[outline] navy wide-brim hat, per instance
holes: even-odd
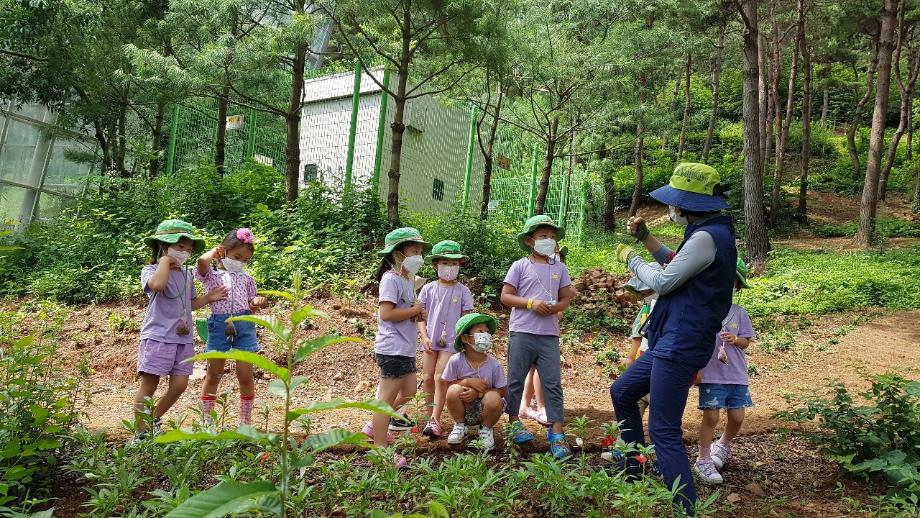
[[[727,201],[721,196],[715,194],[716,187],[720,182],[719,174],[715,169],[707,165],[698,163],[682,163],[677,165],[668,184],[661,187],[651,192],[650,196],[659,202],[693,212],[710,212],[722,210],[729,207]]]

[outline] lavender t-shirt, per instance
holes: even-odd
[[[444,381],[448,382],[452,382],[470,378],[480,378],[484,380],[488,383],[490,389],[500,389],[507,386],[507,380],[502,367],[499,361],[494,356],[488,355],[483,365],[476,369],[470,366],[465,353],[459,353],[454,355],[449,359],[441,376]]]
[[[472,293],[469,288],[459,282],[446,286],[435,280],[422,287],[418,299],[424,306],[428,314],[428,319],[426,323],[427,331],[432,343],[432,349],[441,351],[446,350],[453,351],[453,345],[455,337],[455,326],[464,311],[471,311],[473,307]]]
[[[504,283],[510,285],[516,289],[517,295],[526,299],[544,300],[551,303],[559,300],[559,290],[572,284],[568,270],[562,262],[557,261],[552,264],[535,264],[527,256],[513,263],[506,275]],[[522,332],[540,335],[553,336],[559,336],[559,314],[541,315],[533,311],[519,308],[512,308],[509,328],[510,332]]]
[[[723,364],[718,358],[719,349],[723,342],[721,336],[717,336],[714,352],[709,362],[702,372],[702,383],[749,385],[749,379],[745,355],[743,350],[729,343],[724,343],[724,347],[728,360],[728,364]],[[752,339],[755,335],[749,315],[741,306],[733,304],[723,322],[723,326],[720,332],[729,332],[743,338]]]
[[[378,328],[375,342],[374,351],[378,354],[410,357],[415,358],[418,340],[418,330],[414,319],[409,319],[397,322],[388,322],[381,319],[379,309],[377,313]],[[385,273],[381,280],[379,290],[379,302],[390,302],[395,304],[396,309],[405,309],[411,307],[416,301],[414,280],[406,279],[391,270]]]
[[[191,273],[184,269],[180,271],[170,270],[166,288],[163,292],[154,292],[146,285],[157,269],[157,265],[146,265],[141,272],[141,286],[149,300],[147,312],[141,326],[140,340],[150,339],[165,343],[176,344],[193,344],[193,324],[191,304],[191,300],[197,296]],[[176,331],[184,316],[186,328],[190,331],[184,335],[179,335]]]

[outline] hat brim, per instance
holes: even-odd
[[[456,334],[454,347],[457,352],[462,352],[463,348],[461,341],[461,336],[471,327],[480,323],[486,323],[492,335],[496,332],[498,324],[497,320],[493,317],[483,314],[472,319]]]
[[[696,212],[710,212],[722,210],[728,208],[729,206],[726,200],[719,196],[702,194],[685,191],[674,188],[669,185],[665,185],[649,193],[652,198],[664,204],[674,206],[686,210]]]
[[[394,251],[395,248],[405,243],[418,243],[423,245],[423,249],[426,253],[431,251],[433,244],[417,239],[411,238],[396,242],[388,246],[386,246],[378,252],[378,256],[384,256],[389,254]]]
[[[174,233],[172,234],[165,234],[145,237],[143,241],[146,246],[152,246],[154,242],[160,242],[168,244],[174,244],[183,238],[187,238],[193,242],[193,252],[198,253],[204,249],[205,244],[204,239],[188,233]]]
[[[469,261],[468,256],[461,254],[446,253],[444,254],[439,254],[428,256],[426,259],[430,262],[441,259],[452,260],[457,260],[465,262]]]
[[[546,223],[541,223],[532,228],[524,231],[518,234],[518,241],[522,250],[527,251],[532,250],[524,242],[524,238],[541,226],[545,226],[553,228],[556,230],[556,240],[557,242],[565,238],[565,228],[559,226]]]
[[[740,284],[743,288],[750,288],[750,286],[746,279],[740,272],[736,272],[736,278]]]

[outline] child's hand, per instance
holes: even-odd
[[[733,334],[729,332],[721,332],[720,336],[724,342],[735,346],[738,339],[738,336]]]
[[[168,255],[163,255],[158,261],[158,265],[164,266],[173,270],[179,270],[180,266],[175,259]]]
[[[459,397],[464,403],[469,403],[478,399],[478,392],[472,388],[466,387],[461,390]]]
[[[535,300],[531,310],[541,315],[548,316],[554,313],[552,306],[543,300]]]
[[[224,286],[218,286],[214,288],[207,292],[206,297],[209,303],[221,300],[226,299],[228,295],[228,289]]]
[[[261,296],[257,296],[252,299],[250,305],[259,308],[263,307],[267,305],[267,299]]]
[[[425,321],[428,318],[427,313],[423,304],[416,302],[411,308],[416,311],[416,319]]]
[[[432,352],[432,342],[430,338],[426,336],[422,336],[421,341],[422,344],[425,352]]]
[[[484,379],[478,378],[468,378],[466,382],[466,386],[480,393],[486,392],[489,388],[488,384]]]

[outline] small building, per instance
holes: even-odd
[[[446,213],[458,208],[462,198],[470,134],[470,112],[465,106],[446,106],[431,95],[407,101],[404,119],[405,127],[401,156],[400,203],[410,210],[431,213]],[[355,72],[346,72],[306,80],[301,125],[301,182],[319,181],[333,187],[342,187],[344,179],[352,111]],[[369,186],[378,170],[380,199],[385,201],[388,193],[388,175],[391,161],[392,125],[396,107],[392,96],[387,100],[385,113],[381,110],[384,96],[380,83],[384,81],[383,68],[372,72],[373,78],[366,73],[361,74],[352,175],[353,184],[358,188]],[[470,182],[469,205],[476,208],[480,202],[483,171],[483,158],[478,145],[474,142],[472,171]],[[394,89],[398,79],[396,73],[390,73],[389,88]]]

